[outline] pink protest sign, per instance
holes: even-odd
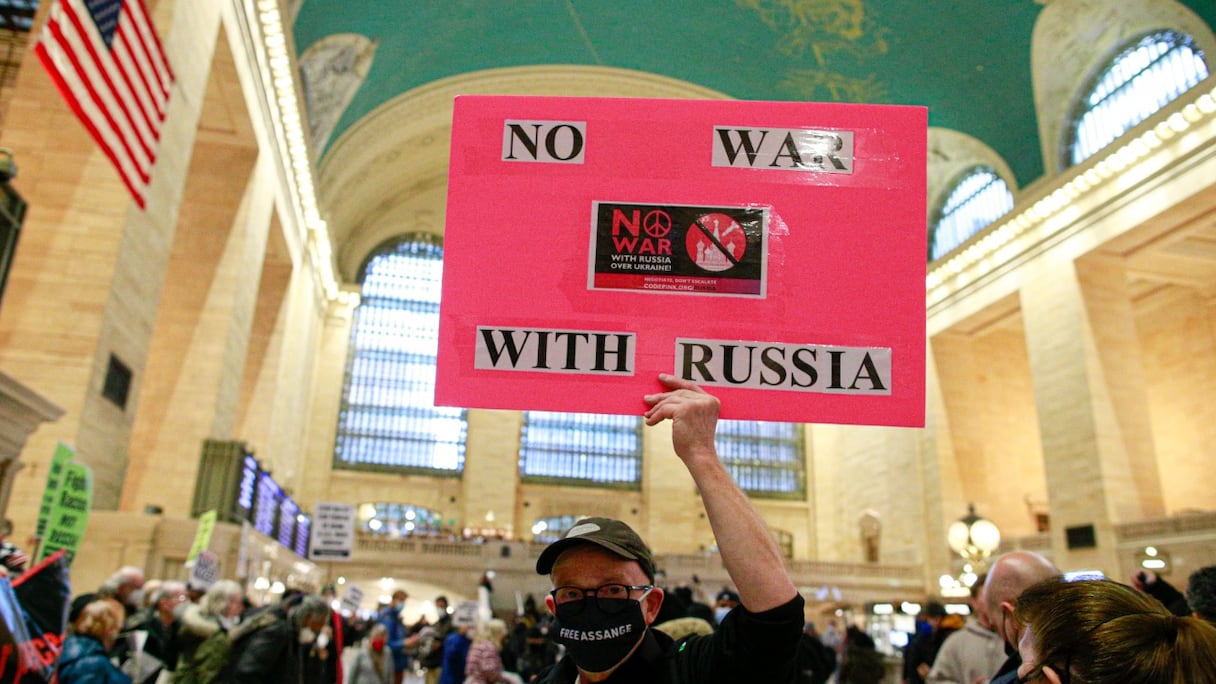
[[[724,418],[906,426],[924,425],[927,110],[917,107],[770,102],[536,97],[463,96],[455,102],[445,236],[436,404],[461,407],[642,414],[642,395],[662,390],[655,376],[663,371],[692,379],[722,399]]]

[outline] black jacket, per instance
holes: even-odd
[[[229,659],[221,677],[222,681],[238,684],[254,684],[260,682],[294,682],[299,679],[283,671],[292,659],[287,658],[288,645],[292,635],[286,614],[279,610],[269,609],[249,614],[229,635]]]
[[[251,614],[229,633],[229,659],[220,680],[232,684],[324,684],[334,680],[333,656],[325,661],[320,660],[311,645],[299,643],[296,632],[283,609],[269,609]]]
[[[787,682],[793,679],[795,655],[803,624],[803,598],[797,596],[784,605],[761,613],[750,613],[740,606],[732,611],[714,634],[690,637],[677,641],[656,630],[648,629],[639,648],[603,684],[736,684],[740,682]],[[568,684],[576,679],[577,669],[572,660],[568,657],[541,673],[537,684]]]
[[[1144,584],[1144,591],[1164,605],[1172,614],[1181,617],[1191,616],[1192,612],[1184,595],[1168,582],[1158,577],[1154,582]]]

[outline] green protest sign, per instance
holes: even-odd
[[[196,534],[186,560],[187,563],[194,561],[198,556],[200,552],[207,550],[217,518],[217,510],[212,509],[200,515]]]
[[[53,455],[49,466],[47,482],[43,496],[36,527],[36,535],[39,539],[43,537],[57,491],[59,487],[65,465],[73,459],[75,454],[74,449],[63,442],[59,442]]]
[[[85,465],[74,462],[65,463],[59,488],[54,498],[48,519],[44,539],[40,547],[36,562],[61,549],[65,550],[69,565],[80,547],[86,528],[91,507],[92,489],[92,471]]]

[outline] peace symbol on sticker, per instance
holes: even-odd
[[[658,238],[666,236],[671,231],[672,225],[672,220],[670,215],[666,211],[658,210],[652,210],[646,214],[642,221],[643,229],[647,235],[654,238]]]

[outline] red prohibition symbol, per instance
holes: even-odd
[[[697,218],[687,232],[686,247],[689,256],[698,267],[710,271],[718,272],[727,270],[738,264],[743,257],[747,244],[746,232],[732,217],[721,213],[708,213]]]

